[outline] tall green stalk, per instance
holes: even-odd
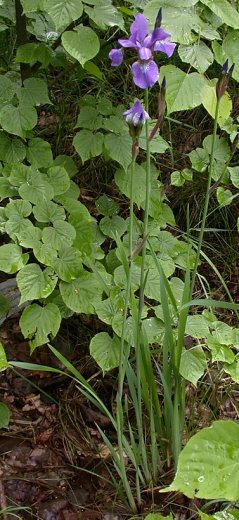
[[[210,191],[212,179],[213,162],[214,162],[215,149],[217,130],[219,109],[220,101],[220,97],[217,97],[213,133],[211,152],[208,173],[208,177],[207,186],[204,205],[203,214],[202,218],[197,251],[196,256],[193,273],[192,274],[190,296],[190,301],[192,298],[192,296],[196,278],[203,240],[206,221],[208,210],[210,195]]]
[[[131,178],[130,187],[130,207],[129,230],[129,262],[127,272],[125,273],[127,278],[125,300],[123,320],[121,335],[120,357],[119,364],[119,373],[118,392],[120,400],[122,399],[123,387],[125,372],[126,364],[125,355],[126,357],[125,348],[125,344],[126,328],[131,288],[132,270],[133,234],[134,208],[134,202],[133,198],[134,190],[134,181],[135,175],[136,157],[133,151],[133,146],[132,148]]]

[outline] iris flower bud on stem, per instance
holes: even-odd
[[[142,106],[139,100],[134,103],[133,107],[123,113],[127,124],[128,124],[130,136],[132,137],[132,159],[135,160],[139,152],[139,138],[142,128],[145,123],[149,118],[149,116]]]
[[[163,120],[166,107],[165,95],[166,91],[166,79],[164,76],[160,90],[159,96],[158,109],[158,119],[155,126],[154,127],[149,135],[148,140],[151,141],[159,128]]]
[[[228,71],[228,58],[223,65],[221,71],[219,78],[216,85],[216,91],[217,99],[221,99],[224,94],[227,90],[228,89],[229,81],[232,75],[234,68],[235,64],[232,65]]]

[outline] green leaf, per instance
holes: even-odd
[[[182,61],[190,64],[193,68],[197,69],[199,73],[204,73],[213,62],[214,61],[214,57],[212,52],[206,44],[202,41],[189,45],[179,45],[178,49],[178,53]]]
[[[212,334],[217,340],[219,342],[226,345],[233,345],[238,348],[239,348],[239,329],[231,327],[227,324],[219,321],[214,322],[214,329],[215,329]]]
[[[43,5],[44,5],[44,9],[51,17],[54,22],[56,29],[59,30],[65,28],[73,21],[77,20],[82,16],[83,8],[81,0],[44,0]]]
[[[48,179],[50,183],[54,190],[54,195],[59,195],[65,193],[70,187],[70,181],[69,176],[65,168],[61,165],[56,165],[58,166],[53,166],[49,168],[47,173]]]
[[[7,135],[1,131],[0,136],[0,160],[1,160],[6,163],[13,164],[23,161],[26,155],[26,150],[25,146],[20,139],[13,137],[12,139]]]
[[[204,373],[207,367],[206,356],[202,348],[199,346],[188,350],[184,350],[181,357],[180,366],[180,375],[185,379],[191,382],[195,387],[200,378]]]
[[[3,177],[0,177],[0,201],[1,201],[6,198],[10,198],[15,196],[19,193],[18,192],[10,183],[7,178]]]
[[[5,370],[10,367],[10,366],[7,360],[5,351],[2,343],[0,341],[0,372]]]
[[[17,284],[21,294],[20,305],[26,301],[37,299],[46,298],[54,289],[56,285],[57,281],[57,277],[54,273],[52,269],[46,268],[43,272],[38,264],[29,264],[24,267],[21,270],[17,275],[16,280],[17,280]]]
[[[70,282],[74,279],[77,278],[82,270],[82,266],[81,255],[79,251],[75,248],[63,245],[58,252],[58,256],[53,262],[53,267],[56,273],[60,279],[66,282]]]
[[[84,65],[84,70],[85,70],[91,75],[103,81],[104,77],[102,72],[96,64],[91,61],[87,61]]]
[[[102,133],[98,132],[94,134],[88,130],[82,130],[76,134],[73,139],[73,145],[80,156],[83,164],[87,160],[94,157],[98,156],[102,153],[103,147],[104,137]]]
[[[105,194],[104,194],[98,198],[95,203],[97,209],[99,213],[105,216],[113,216],[118,214],[119,212],[119,206],[118,202],[115,201],[109,197]]]
[[[174,491],[181,492],[189,498],[197,497],[207,499],[234,501],[238,500],[239,492],[238,482],[239,464],[239,449],[238,445],[239,431],[239,425],[235,422],[227,420],[215,421],[209,428],[204,428],[190,439],[185,447],[180,454],[176,476],[174,480],[170,486],[162,490],[162,492],[170,492]]]
[[[216,92],[215,85],[209,81],[205,81],[204,86],[202,92],[202,103],[204,107],[211,116],[215,119],[216,101]],[[231,112],[232,108],[232,102],[227,92],[222,96],[219,106],[218,121],[219,125],[222,126],[228,118]]]
[[[21,200],[14,200],[10,201],[5,208],[5,213],[7,220],[5,226],[6,231],[14,241],[19,232],[25,230],[25,228],[33,226],[32,222],[28,219],[23,217],[30,215],[32,208],[31,204],[26,201]]]
[[[53,160],[53,158],[50,144],[46,141],[40,138],[34,138],[29,140],[28,144],[27,153],[27,160],[33,167],[37,168],[41,168],[41,167],[45,168],[49,167]]]
[[[7,132],[24,138],[27,130],[31,130],[37,123],[37,113],[34,107],[30,105],[28,106],[21,104],[17,107],[10,105],[5,105],[0,111],[0,123],[4,130]]]
[[[53,187],[48,180],[47,176],[33,169],[28,171],[27,176],[26,182],[21,185],[19,189],[19,194],[24,200],[29,201],[36,205],[41,204],[43,200],[48,200],[52,199],[54,195],[54,191]]]
[[[44,43],[28,43],[18,47],[15,60],[16,63],[27,63],[32,65],[37,62],[40,62],[46,68],[53,59],[55,55],[53,50],[49,46]],[[26,93],[23,93],[23,88],[19,93],[20,96],[24,95],[24,99],[26,99]],[[38,80],[38,78],[28,78],[33,79]],[[42,30],[40,36],[42,38]],[[50,102],[48,99],[48,103]],[[39,80],[42,81],[44,80]]]
[[[233,196],[232,192],[228,189],[224,189],[223,187],[218,187],[216,192],[217,200],[219,204],[220,207],[224,207],[231,204],[232,200],[233,200]]]
[[[90,354],[100,367],[104,373],[114,368],[118,367],[119,363],[120,353],[120,339],[114,335],[113,338],[106,332],[100,332],[93,337],[90,343]]]
[[[239,366],[238,359],[237,359],[231,364],[225,363],[223,364],[223,368],[226,373],[230,375],[231,379],[238,384],[239,384]]]
[[[178,186],[176,187],[182,186],[185,182],[185,180],[181,174],[181,172],[179,171],[175,171],[171,173],[171,177],[170,179],[171,185]]]
[[[32,225],[33,226],[29,226],[25,227],[18,232],[17,237],[19,244],[25,248],[33,248],[37,246],[41,240],[42,232],[39,228]]]
[[[60,292],[63,300],[66,305],[73,311],[78,313],[93,314],[95,313],[94,309],[93,304],[100,300],[101,300],[102,291],[99,285],[98,281],[93,273],[82,271],[79,277],[70,283],[60,282]]]
[[[25,338],[30,338],[31,354],[35,348],[49,342],[51,337],[55,337],[59,329],[61,321],[61,315],[59,310],[57,306],[53,303],[49,303],[43,307],[37,304],[33,304],[24,309],[20,319],[20,325],[22,333]]]
[[[199,33],[202,25],[202,21],[196,12],[196,10],[193,6],[197,3],[197,0],[191,1],[177,2],[169,0],[164,0],[159,3],[163,10],[163,27],[171,36],[171,41],[177,42],[188,45],[195,40],[194,32]],[[146,6],[144,10],[144,14],[149,21],[152,28],[153,28],[159,8],[159,4],[158,0],[151,0]]]
[[[48,92],[47,83],[43,79],[37,78],[32,77],[25,80],[24,83],[24,87],[20,89],[19,94],[20,100],[23,105],[33,105],[48,104],[52,104],[48,96]]]
[[[5,103],[12,100],[13,97],[18,87],[16,83],[11,81],[8,77],[1,74],[0,79],[0,101],[1,103]]]
[[[202,75],[195,72],[187,74],[174,65],[167,65],[160,68],[161,77],[165,76],[167,85],[166,94],[167,111],[168,115],[173,112],[184,110],[188,110],[200,105],[202,101],[202,96],[205,86],[205,81]]]
[[[228,167],[232,184],[237,188],[239,188],[239,166],[234,166],[236,167]]]
[[[76,232],[73,226],[69,223],[62,220],[54,220],[52,227],[44,227],[43,232],[42,239],[44,243],[48,244],[48,243],[52,245],[53,249],[60,250],[63,244],[71,245],[76,237]]]
[[[226,0],[201,0],[203,4],[207,6],[214,14],[220,18],[221,18],[222,23],[227,25],[236,29],[238,29],[239,23],[239,14],[238,12],[232,4]]]
[[[37,205],[33,207],[33,213],[35,217],[38,222],[52,222],[52,223],[56,220],[65,220],[66,216],[65,213],[64,208],[53,202],[48,200],[42,200],[41,204]]]
[[[100,114],[96,108],[88,106],[83,106],[81,109],[76,122],[75,128],[85,128],[91,130],[97,130],[102,127],[103,119],[102,115]]]
[[[42,9],[42,0],[21,0],[22,8],[23,6],[23,11],[24,13],[41,11]]]
[[[115,239],[117,233],[120,237],[125,233],[126,229],[126,224],[125,220],[121,217],[117,215],[116,215],[112,217],[105,216],[100,222],[99,227],[101,231],[104,235],[108,236],[111,238]]]
[[[78,169],[72,157],[63,154],[58,156],[54,159],[54,165],[60,165],[64,167],[68,174],[70,178],[74,177],[78,171]]]
[[[106,149],[110,157],[121,165],[126,171],[132,160],[132,139],[128,134],[122,135],[109,134],[105,136],[104,143]]]
[[[195,314],[197,315],[189,315],[187,319],[185,333],[190,336],[197,339],[206,338],[209,333],[209,327],[210,325],[203,315]]]
[[[160,154],[165,152],[169,147],[169,144],[157,133],[154,137],[150,143],[150,149],[151,153],[156,153]],[[148,149],[147,148],[147,144],[146,137],[142,133],[139,140],[139,146],[144,150]],[[149,123],[149,132],[152,130],[156,123],[156,121]]]
[[[51,244],[47,244],[39,242],[38,243],[33,245],[33,252],[37,260],[45,266],[47,266],[52,267],[55,259],[56,259],[57,255],[57,251],[56,250],[52,248]]]
[[[0,428],[8,429],[10,420],[10,411],[8,407],[5,403],[1,402],[0,403]]]
[[[8,313],[10,306],[10,302],[4,295],[0,293],[0,317],[4,316]],[[0,369],[1,371],[1,366]]]
[[[142,204],[145,200],[146,186],[146,173],[145,168],[141,165],[136,164],[135,171],[134,193],[133,194],[134,203],[140,208]],[[118,187],[123,194],[130,198],[130,187],[132,171],[131,167],[127,173],[125,170],[120,169],[116,171],[115,176],[115,181]],[[151,170],[152,183],[155,178],[155,172]]]
[[[145,518],[144,520],[173,520],[173,517],[171,513],[169,515],[165,516],[162,515],[158,513],[149,513]]]
[[[29,257],[28,254],[22,254],[22,248],[15,244],[6,244],[1,246],[0,247],[0,270],[4,272],[9,274],[13,274],[22,269],[27,262]]]
[[[210,335],[210,336],[207,337],[207,346],[209,349],[211,354],[211,358],[212,362],[224,362],[229,364],[233,363],[235,359],[235,355],[229,347],[220,343],[217,339]]]
[[[80,25],[77,29],[77,31],[67,31],[63,33],[62,38],[62,43],[65,50],[83,66],[88,61],[95,57],[98,53],[100,48],[99,40],[97,35],[91,28]]]
[[[99,0],[93,8],[87,7],[89,6],[84,6],[84,10],[95,24],[102,29],[106,30],[108,26],[111,27],[116,26],[122,30],[124,30],[124,20],[122,15],[118,9],[112,5],[111,0]]]

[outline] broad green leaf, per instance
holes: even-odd
[[[43,200],[48,200],[52,199],[54,195],[54,191],[53,187],[49,181],[48,183],[48,178],[46,175],[42,174],[36,170],[29,170],[27,177],[26,182],[21,185],[19,189],[19,194],[25,201],[29,201],[36,205],[41,204]]]
[[[76,211],[71,214],[69,218],[69,222],[73,225],[76,233],[76,237],[72,245],[77,248],[83,255],[92,256],[95,243],[95,237],[93,225],[94,223],[92,219],[86,216],[86,215],[82,217],[81,213]]]
[[[54,190],[54,195],[60,195],[65,193],[70,187],[70,181],[69,176],[64,166],[60,165],[56,165],[48,169],[47,174],[48,180]]]
[[[135,171],[134,191],[133,195],[134,203],[140,208],[144,200],[145,202],[146,184],[146,173],[145,168],[141,165],[136,164]],[[130,167],[127,172],[121,169],[117,170],[115,174],[115,181],[118,187],[123,194],[130,198],[130,187],[132,171]],[[155,173],[151,171],[152,183],[155,178]]]
[[[201,148],[196,148],[196,149],[189,153],[188,155],[190,159],[193,170],[194,169],[198,172],[203,172],[207,169],[209,162],[209,155],[207,151],[205,149]]]
[[[10,366],[7,360],[6,354],[2,343],[0,341],[0,372],[6,370]]]
[[[219,321],[214,322],[214,330],[212,334],[217,340],[223,344],[228,345],[233,345],[238,348],[239,348],[239,329],[231,327],[227,324]]]
[[[32,170],[34,176],[34,174],[36,170],[33,170],[32,167],[17,163],[10,169],[10,174],[8,178],[12,185],[18,187],[22,184],[26,182],[27,182],[28,176]]]
[[[185,379],[189,381],[196,386],[198,381],[205,371],[207,367],[206,355],[201,347],[197,346],[188,350],[184,350],[181,357],[180,366],[180,375]]]
[[[163,27],[171,36],[171,41],[177,42],[188,45],[195,40],[194,32],[199,33],[202,25],[202,22],[195,9],[193,6],[196,2],[189,1],[183,4],[178,2],[177,4],[167,0],[167,2],[160,2],[160,6],[163,10]],[[159,8],[159,4],[158,0],[151,0],[146,6],[144,10],[144,14],[149,21],[151,27],[153,29]]]
[[[17,189],[12,186],[8,180],[8,179],[4,177],[0,177],[0,201],[1,201],[6,198],[10,198],[16,196],[18,193]]]
[[[190,336],[197,339],[206,338],[209,333],[209,327],[210,325],[203,315],[195,314],[197,315],[189,315],[187,319],[185,333]]]
[[[74,279],[77,278],[82,270],[82,264],[80,252],[75,248],[63,245],[61,249],[58,252],[58,256],[53,262],[53,267],[56,273],[60,279],[66,282],[70,282]]]
[[[5,428],[3,429],[8,429],[10,420],[10,411],[8,407],[4,402],[0,402],[0,429]]]
[[[44,243],[52,245],[53,249],[58,250],[65,244],[71,246],[76,236],[76,232],[73,226],[69,223],[62,220],[54,220],[53,226],[45,227],[43,230],[42,239]]]
[[[119,212],[119,203],[109,197],[105,194],[104,194],[98,198],[95,203],[96,207],[100,214],[104,215],[105,216],[113,216],[118,214]]]
[[[224,189],[223,187],[218,187],[216,191],[217,200],[218,202],[220,207],[224,207],[231,204],[232,200],[233,200],[233,196],[232,192],[228,189]]]
[[[158,318],[153,316],[153,317],[146,319],[142,320],[142,325],[143,329],[146,334],[147,338],[147,340],[150,344],[155,343],[157,343],[162,344],[163,336],[164,338],[165,329],[165,325],[162,320],[158,319]]]
[[[88,61],[95,57],[98,53],[100,48],[99,40],[97,35],[91,28],[80,25],[76,31],[67,31],[63,33],[62,38],[62,43],[65,50],[83,66]]]
[[[58,30],[66,28],[71,22],[77,20],[82,16],[83,8],[81,0],[43,0],[44,9],[51,17],[54,22],[56,29]]]
[[[18,199],[10,201],[5,208],[5,213],[7,220],[5,226],[6,231],[13,240],[15,240],[20,232],[24,230],[29,227],[33,227],[32,222],[24,217],[30,215],[32,208],[31,204],[26,201],[20,200]]]
[[[178,186],[176,187],[182,186],[185,182],[185,180],[181,174],[181,172],[179,171],[175,171],[171,173],[170,181],[171,185]]]
[[[128,129],[124,120],[123,119],[122,114],[121,112],[120,117],[117,115],[110,115],[110,117],[106,118],[103,119],[103,122],[102,127],[106,130],[110,132],[112,132],[116,134],[125,134]]]
[[[104,143],[106,149],[110,157],[117,162],[118,162],[126,171],[132,160],[132,139],[128,134],[122,135],[109,134],[105,136]]]
[[[55,55],[53,50],[49,46],[44,43],[26,43],[26,44],[19,46],[17,50],[15,61],[17,63],[28,63],[32,65],[37,62],[40,62],[46,68],[53,59]],[[22,88],[19,93],[19,95],[26,99],[26,91],[24,94]],[[38,81],[38,78],[28,78],[30,79],[34,79]],[[39,36],[42,37],[42,31]],[[32,89],[31,90],[31,94],[33,94]],[[50,101],[48,98],[48,104]],[[42,81],[44,80],[39,80]]]
[[[239,425],[235,422],[227,420],[220,420],[215,422],[209,427],[203,429],[192,437],[179,455],[179,460],[175,479],[169,487],[163,489],[161,492],[170,492],[174,491],[181,492],[185,495],[190,498],[196,497],[200,498],[218,500],[237,501],[239,494],[239,483],[238,479],[239,467],[239,449],[238,445],[239,431]]]
[[[102,127],[103,119],[102,115],[100,114],[96,108],[87,106],[81,108],[81,109],[76,122],[75,128],[85,128],[89,130],[97,130]]]
[[[226,0],[201,0],[202,3],[208,7],[214,14],[220,18],[221,18],[222,23],[227,25],[236,29],[238,29],[239,25],[239,16],[238,9],[237,11],[230,2]]]
[[[20,245],[25,248],[32,248],[36,247],[39,243],[41,239],[42,233],[41,229],[33,225],[32,226],[28,226],[22,229],[18,232],[17,237],[19,244]]]
[[[10,140],[9,136],[2,132],[0,134],[0,160],[1,160],[6,163],[13,164],[23,161],[26,155],[26,150],[25,146],[20,139],[14,137]]]
[[[58,308],[60,312],[61,316],[61,318],[68,318],[70,317],[75,313],[69,309],[64,303],[60,294],[59,289],[55,289],[47,299],[47,302],[54,303]]]
[[[33,207],[33,213],[35,217],[38,222],[52,222],[52,223],[56,220],[65,220],[66,216],[65,213],[64,208],[53,202],[48,200],[43,200],[40,204]]]
[[[150,149],[151,153],[156,153],[160,154],[165,152],[169,147],[169,144],[157,133],[154,137],[150,143]],[[142,133],[139,140],[139,145],[143,150],[147,150],[147,145],[146,136],[142,135],[144,134]],[[149,132],[151,131],[156,123],[156,121],[155,120],[153,124],[152,121],[149,125]]]
[[[22,8],[23,6],[23,11],[24,13],[40,11],[42,10],[42,0],[21,0]]]
[[[33,167],[38,168],[46,168],[50,166],[53,161],[53,158],[50,144],[46,141],[40,138],[34,138],[29,140],[27,150],[27,160]]]
[[[64,167],[68,174],[70,178],[74,177],[78,171],[78,169],[72,157],[63,154],[58,156],[54,159],[54,165],[60,165]]]
[[[231,364],[225,363],[223,364],[223,368],[226,373],[230,375],[231,379],[238,384],[239,384],[239,366],[238,359],[237,359]]]
[[[182,61],[188,63],[199,72],[204,73],[214,61],[214,57],[212,52],[206,44],[202,41],[189,45],[179,45],[178,49],[178,53]]]
[[[94,303],[94,305],[95,311],[100,320],[107,324],[112,325],[112,322],[116,314],[119,310],[117,303],[111,297],[106,299],[105,300]],[[123,299],[121,303],[123,307],[124,304]]]
[[[25,80],[24,82],[24,86],[19,92],[20,100],[22,104],[28,106],[33,105],[48,104],[52,104],[48,96],[48,92],[47,83],[43,79],[37,78],[32,77]]]
[[[104,137],[102,133],[98,132],[94,134],[88,130],[82,130],[76,134],[73,139],[73,145],[80,156],[83,164],[87,160],[94,157],[98,156],[102,153],[103,147]]]
[[[90,353],[93,358],[101,368],[104,374],[108,371],[114,368],[118,367],[119,363],[120,353],[120,339],[114,335],[113,338],[106,332],[100,332],[93,337],[90,343]]]
[[[224,362],[229,364],[233,363],[235,359],[235,355],[231,349],[227,346],[222,344],[214,337],[210,335],[210,336],[207,337],[207,346],[209,349],[211,354],[211,358],[212,362]]]
[[[229,173],[230,171],[230,176],[232,184],[237,188],[239,188],[239,166],[234,166],[236,167],[228,167]]]
[[[167,85],[166,93],[167,111],[168,115],[173,112],[184,110],[188,110],[194,108],[202,103],[202,96],[205,86],[205,81],[202,75],[195,72],[187,74],[174,65],[167,65],[160,68],[161,77],[165,76]]]
[[[11,101],[18,87],[16,83],[12,82],[8,77],[1,74],[0,79],[0,100],[1,104],[4,103]]]
[[[102,29],[106,30],[109,25],[109,27],[116,26],[122,30],[124,30],[124,20],[122,15],[118,9],[112,5],[111,0],[98,0],[98,1],[93,8],[84,5],[84,10],[95,24]]]
[[[99,285],[98,281],[93,273],[82,271],[79,277],[70,283],[60,282],[60,292],[63,300],[66,305],[73,311],[78,313],[93,314],[95,313],[93,305],[98,301],[101,300],[102,291]]]
[[[19,199],[14,199],[16,200],[12,200],[6,205],[5,209],[5,213],[9,220],[15,216],[22,218],[26,217],[30,215],[32,211],[32,207],[30,203],[30,202]]]
[[[27,130],[31,130],[37,123],[37,113],[34,107],[30,105],[19,104],[18,108],[12,105],[5,105],[0,111],[0,123],[4,130],[11,134],[17,135],[24,138]]]
[[[205,82],[202,91],[202,103],[204,107],[211,116],[215,119],[216,101],[216,92],[215,85],[209,81]],[[220,101],[218,117],[218,121],[220,126],[222,126],[228,118],[231,112],[232,108],[232,102],[227,91],[223,96]]]
[[[31,300],[45,298],[53,291],[56,285],[57,281],[57,277],[52,269],[48,268],[42,271],[39,265],[31,263],[27,265],[20,270],[16,278],[18,287],[20,291],[21,295],[20,304]]]
[[[220,162],[226,163],[230,158],[231,154],[231,152],[227,139],[220,137],[216,134],[214,149],[214,156],[217,161]],[[203,147],[210,155],[211,153],[213,139],[213,136],[214,135],[210,134],[203,141]]]
[[[55,337],[59,329],[61,321],[61,315],[59,310],[57,306],[53,303],[49,303],[43,307],[37,304],[33,304],[24,309],[20,319],[20,325],[23,336],[30,339],[31,353],[33,352],[35,348],[49,342],[51,337]]]
[[[146,520],[173,520],[173,517],[171,512],[168,516],[164,516],[158,513],[150,513],[143,519]]]
[[[114,239],[116,238],[116,234],[120,237],[125,233],[126,229],[126,223],[124,219],[118,215],[114,215],[116,216],[109,217],[107,216],[103,218],[100,222],[99,227],[102,233],[107,236]]]
[[[29,256],[28,254],[22,254],[22,249],[18,245],[10,243],[0,246],[0,270],[6,273],[11,274],[16,273],[19,269],[23,268],[28,260]]]
[[[39,242],[35,245],[33,245],[33,252],[35,256],[36,259],[45,266],[53,267],[54,262],[57,256],[57,250],[53,249],[51,244],[47,244],[40,242]]]

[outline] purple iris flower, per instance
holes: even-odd
[[[154,30],[148,35],[148,24],[147,20],[143,14],[138,14],[135,19],[130,28],[130,37],[127,39],[119,39],[118,41],[123,48],[133,48],[137,50],[139,60],[133,63],[132,68],[134,83],[141,88],[144,89],[151,87],[156,83],[159,77],[158,67],[153,58],[153,52],[159,51],[164,53],[169,57],[171,57],[177,44],[168,41],[170,34],[166,32],[160,27],[155,26]],[[109,54],[109,56],[112,61],[112,66],[118,66],[122,63],[123,59],[122,49],[112,49]]]
[[[149,119],[149,116],[142,106],[139,100],[137,100],[131,108],[123,113],[124,116],[126,121],[129,126],[140,127]]]

